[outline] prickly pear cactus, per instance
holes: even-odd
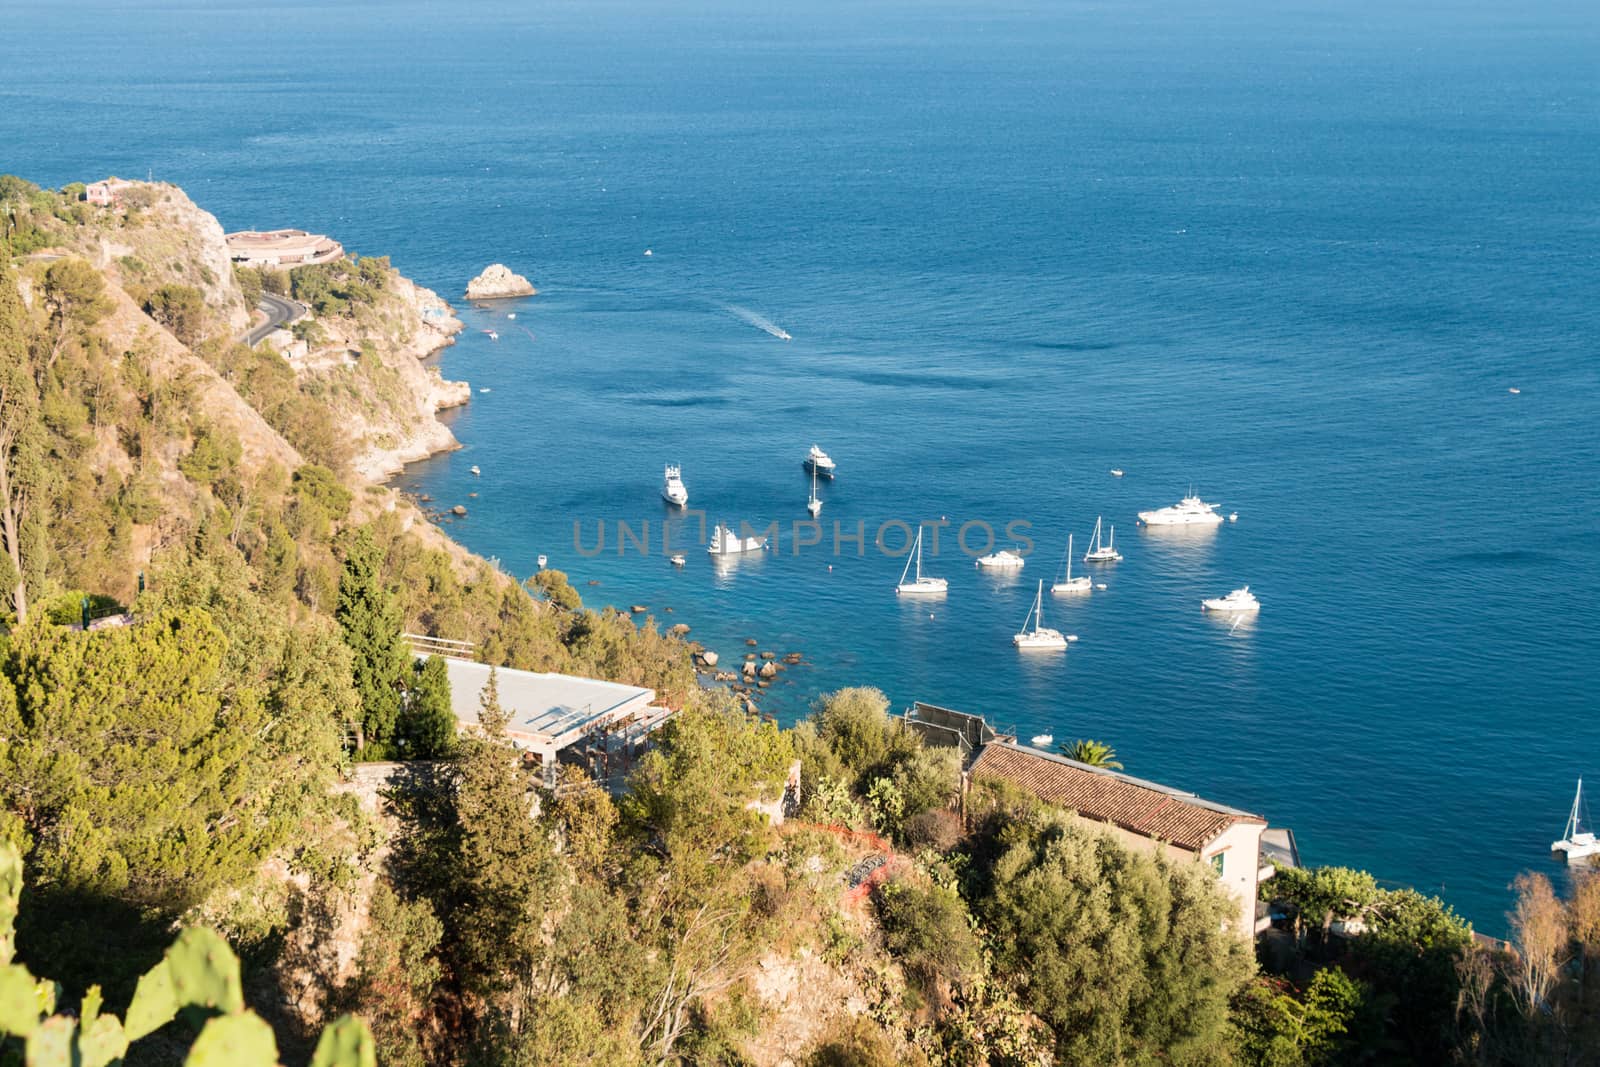
[[[273,1067],[277,1062],[277,1049],[271,1027],[263,1020],[249,1011],[210,1018],[191,1048],[185,1062],[185,1067]]]
[[[53,1016],[46,1020],[27,1038],[25,1056],[26,1067],[77,1067],[78,1061],[74,1055],[75,1021],[64,1016]]]
[[[127,1039],[133,1042],[163,1026],[174,1018],[179,1007],[172,985],[167,961],[163,960],[140,978],[124,1023]]]
[[[14,956],[14,928],[23,881],[23,864],[17,849],[8,840],[0,840],[0,966],[10,964]]]
[[[376,1053],[374,1040],[365,1022],[351,1015],[345,1015],[326,1027],[320,1037],[310,1067],[376,1067]]]
[[[244,1003],[238,959],[223,938],[213,931],[203,928],[188,928],[181,932],[178,939],[165,955],[174,994],[180,1006],[215,1010],[229,1014],[243,1011]]]
[[[0,1035],[10,1034],[20,1037],[28,1037],[39,1027],[42,1019],[54,1010],[57,990],[53,982],[37,980],[20,964],[0,965]]]

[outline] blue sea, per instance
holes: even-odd
[[[475,394],[449,421],[465,448],[411,468],[397,484],[470,511],[449,533],[520,575],[545,553],[593,604],[642,604],[736,663],[747,640],[805,657],[762,699],[787,722],[837,686],[878,685],[899,708],[917,699],[980,713],[1020,734],[1106,740],[1132,773],[1191,789],[1293,828],[1308,862],[1366,867],[1387,882],[1440,893],[1483,930],[1504,931],[1509,881],[1525,868],[1559,874],[1549,856],[1579,775],[1600,776],[1600,22],[1591,3],[876,3],[122,3],[10,6],[0,78],[0,168],[52,186],[114,174],[176,181],[230,229],[293,226],[329,233],[453,298],[486,263],[504,261],[540,287],[536,298],[462,311],[469,328],[439,362]],[[675,570],[660,553],[662,464],[681,462],[694,505],[715,519],[781,524],[780,550],[714,568],[695,528],[677,534],[688,564]],[[1055,577],[1069,532],[1080,555],[1099,515],[1126,559],[1091,571],[1104,590],[1044,600],[1045,623],[1079,636],[1066,654],[1020,655],[1010,646],[1040,581]],[[940,552],[924,561],[951,589],[933,602],[894,596],[902,561],[873,545],[882,524],[943,521]],[[1019,520],[1034,548],[1019,576],[982,574],[952,541]],[[1137,528],[1135,512],[1176,502],[1191,484],[1239,521],[1190,535]],[[812,442],[834,455],[840,476],[821,487],[823,544],[791,551],[810,485],[800,463]],[[1200,600],[1248,583],[1264,608],[1239,626],[1201,613]],[[617,522],[651,526],[652,551],[617,554]],[[866,541],[833,549],[833,523]]]

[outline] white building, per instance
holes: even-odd
[[[225,238],[232,261],[244,267],[289,267],[330,262],[342,258],[345,253],[340,243],[326,236],[295,229],[270,231],[241,231],[227,234]]]
[[[1268,825],[1263,817],[1202,799],[1196,795],[1009,742],[997,741],[985,745],[963,780],[963,795],[973,778],[991,777],[1018,785],[1047,802],[1074,811],[1078,816],[1108,826],[1126,845],[1149,853],[1164,847],[1168,855],[1211,865],[1221,885],[1238,904],[1237,931],[1250,938],[1271,924],[1257,906],[1257,883],[1271,877],[1275,868],[1262,857],[1261,838]]]
[[[612,766],[591,767],[599,778],[627,768],[647,734],[667,720],[672,711],[654,705],[655,693],[650,689],[574,676],[496,668],[499,705],[507,715],[506,735],[514,746],[536,757],[544,772],[546,784],[554,787],[559,754],[583,749],[586,756]],[[482,695],[492,671],[488,665],[464,659],[445,659],[450,684],[452,707],[460,730],[478,729]]]

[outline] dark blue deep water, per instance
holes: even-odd
[[[1108,740],[1133,772],[1188,787],[1294,827],[1309,861],[1357,865],[1446,897],[1484,929],[1503,929],[1508,883],[1523,868],[1545,869],[1579,773],[1600,779],[1600,303],[1600,19],[1588,2],[1178,5],[1134,3],[693,4],[9,4],[0,64],[0,167],[52,186],[114,173],[179,182],[230,229],[292,225],[328,232],[451,296],[484,264],[501,259],[534,278],[538,298],[465,315],[471,329],[441,363],[485,392],[451,420],[465,450],[413,468],[400,483],[472,510],[450,532],[521,574],[546,552],[595,603],[643,603],[736,661],[747,637],[807,656],[767,698],[788,719],[819,692],[850,683],[980,712],[1021,732]],[[718,575],[697,544],[685,569],[614,549],[615,521],[660,523],[660,466],[680,460],[696,506],[752,523],[805,517],[800,455],[816,440],[842,464],[822,517],[868,530],[869,552],[770,554]],[[951,579],[942,603],[900,603],[892,592],[901,565],[869,547],[882,521],[1030,521],[1037,551],[1019,580],[986,578],[950,546],[928,568]],[[1090,597],[1047,604],[1047,620],[1081,637],[1066,655],[1019,657],[1010,646],[1038,578],[1052,578],[1069,529],[1080,546],[1103,512],[1126,556]],[[1135,511],[1174,502],[1191,482],[1240,518],[1205,537],[1160,536],[1134,527]],[[1249,582],[1266,606],[1237,630],[1201,614],[1198,600]],[[572,524],[612,524],[604,557],[579,556]],[[755,315],[793,334],[787,343],[750,324]]]

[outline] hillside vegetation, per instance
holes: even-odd
[[[116,209],[0,176],[0,821],[0,1063],[35,1062],[35,1031],[88,1046],[127,1020],[126,1063],[176,1063],[201,1052],[207,1030],[269,1026],[284,1062],[307,1063],[328,1040],[366,1038],[341,1012],[366,1021],[383,1064],[1261,1064],[1586,1062],[1596,1016],[1597,892],[1564,905],[1536,880],[1522,887],[1517,958],[1474,948],[1467,926],[1435,899],[1385,891],[1355,871],[1283,872],[1266,886],[1295,919],[1263,973],[1209,869],[1164,851],[1131,851],[1105,830],[993,780],[964,781],[956,755],[903,730],[876,689],[846,689],[820,700],[809,719],[787,730],[698,685],[685,644],[618,613],[589,611],[559,571],[520,582],[454,545],[378,477],[411,451],[452,444],[433,415],[452,390],[418,361],[449,337],[447,310],[377,257],[278,273],[235,271],[217,256],[222,228],[173,187],[136,185]],[[615,796],[569,767],[550,790],[509,745],[494,687],[483,698],[481,732],[457,736],[444,664],[411,656],[407,630],[467,640],[495,666],[570,672],[646,686],[677,712]],[[226,1001],[158,998],[173,1011],[148,1018],[144,978],[196,943],[225,971]],[[312,306],[295,360],[237,342],[255,295],[273,287]],[[238,976],[210,933],[219,931],[239,953]],[[1341,939],[1335,920],[1364,924]]]

